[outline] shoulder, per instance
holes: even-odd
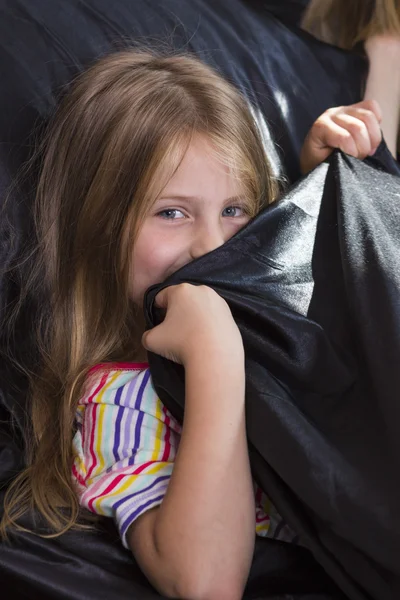
[[[161,421],[167,422],[171,426],[174,421],[173,417],[161,402],[154,388],[149,368],[147,363],[104,363],[96,366],[89,371],[78,406],[78,413],[92,405],[101,405],[103,411],[106,405],[134,410],[156,418]]]
[[[149,367],[145,364],[137,363],[107,363],[97,365],[90,370],[83,388],[83,393],[79,403],[84,405],[100,403],[103,404],[115,404],[128,406],[145,392],[155,394],[151,379]]]

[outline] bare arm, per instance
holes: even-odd
[[[199,343],[198,349],[190,352],[191,359],[185,363],[186,383],[185,417],[182,435],[172,475],[166,495],[160,507],[146,513],[131,526],[128,536],[130,546],[141,568],[156,588],[166,596],[190,600],[241,600],[254,551],[255,529],[254,495],[247,449],[244,407],[244,357],[242,348],[224,338],[223,344]]]
[[[396,156],[396,150],[400,121],[400,38],[395,36],[384,35],[372,37],[366,41],[365,48],[370,64],[364,99],[368,100],[373,99],[378,102],[382,111],[382,119],[381,126],[386,143],[393,156]]]

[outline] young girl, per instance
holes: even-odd
[[[293,542],[296,534],[285,525],[262,491],[252,484],[246,441],[244,352],[241,337],[227,304],[210,287],[181,285],[163,289],[156,300],[166,313],[164,323],[145,333],[141,309],[145,290],[194,259],[221,246],[277,195],[257,129],[244,99],[223,78],[191,56],[164,56],[134,49],[105,57],[79,77],[64,99],[47,136],[35,207],[39,248],[29,287],[33,294],[45,288],[48,304],[43,304],[38,336],[42,364],[32,379],[31,437],[27,440],[28,466],[8,490],[1,530],[4,536],[12,527],[22,528],[19,518],[28,508],[35,508],[56,536],[77,524],[80,506],[96,514],[114,517],[124,546],[130,549],[149,580],[164,595],[177,598],[241,599],[252,559],[255,533]],[[373,153],[380,142],[379,107],[372,102],[329,110],[316,123],[306,140],[301,157],[305,171],[313,167],[338,147],[360,158]],[[184,425],[178,424],[157,398],[146,361],[146,349],[185,365],[186,399]]]

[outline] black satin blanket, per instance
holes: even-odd
[[[336,151],[328,164],[322,164],[277,202],[266,209],[243,230],[221,247],[182,268],[161,285],[150,289],[145,302],[149,327],[159,322],[153,298],[162,287],[185,282],[210,285],[227,301],[242,333],[246,356],[246,386],[247,428],[254,476],[301,539],[349,597],[388,600],[400,597],[400,404],[398,398],[400,386],[400,171],[383,142],[369,166]],[[182,418],[184,406],[184,369],[154,354],[150,361],[153,379],[160,397],[175,416]]]
[[[244,599],[320,600],[396,598],[399,519],[397,487],[398,476],[397,411],[397,262],[395,178],[338,155],[329,166],[321,167],[226,246],[176,276],[213,285],[230,303],[246,340],[248,367],[248,419],[251,459],[255,475],[274,500],[282,514],[297,529],[306,547],[259,538]],[[100,55],[139,42],[158,44],[195,53],[230,79],[245,94],[251,104],[276,176],[293,183],[300,177],[299,154],[305,135],[316,118],[328,107],[359,102],[367,66],[362,57],[319,42],[296,27],[306,0],[0,0],[0,319],[18,298],[28,260],[19,270],[14,269],[32,235],[31,205],[36,178],[20,181],[5,204],[6,191],[30,153],[35,138],[71,79]],[[99,600],[143,600],[160,598],[144,578],[129,552],[123,549],[111,520],[105,520],[95,533],[72,533],[49,541],[30,534],[19,534],[8,544],[0,543],[0,598],[11,599]],[[9,348],[28,365],[34,364],[35,350],[32,334],[37,299],[27,298],[11,341],[0,326],[0,501],[9,480],[23,465],[21,430],[26,413],[26,383],[9,361]],[[174,411],[182,411],[182,374],[175,366],[159,362],[151,365],[163,398]],[[240,253],[231,251],[236,243]]]

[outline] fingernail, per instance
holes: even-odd
[[[374,155],[377,149],[377,147],[376,147],[370,151],[368,155],[370,156]]]

